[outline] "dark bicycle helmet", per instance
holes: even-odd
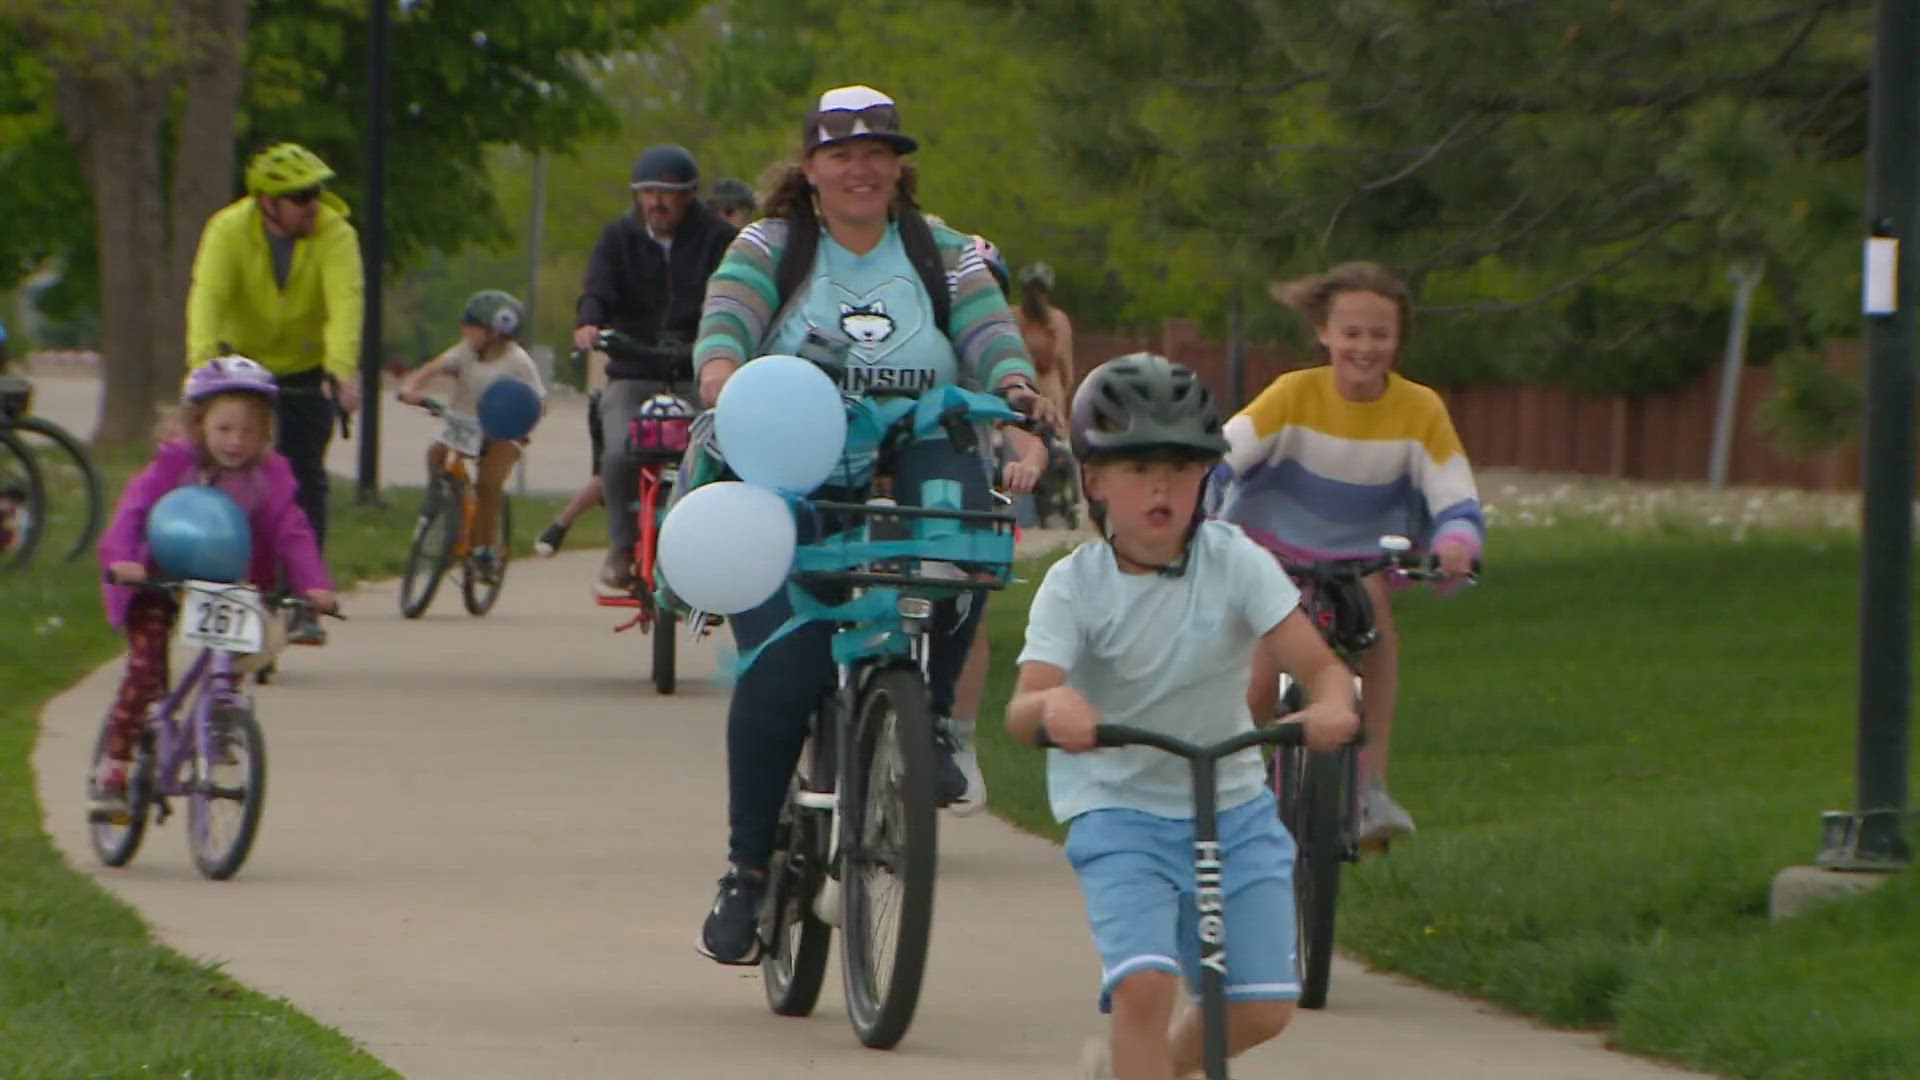
[[[1108,457],[1166,453],[1199,459],[1218,458],[1229,448],[1212,394],[1191,369],[1150,353],[1134,353],[1111,360],[1090,371],[1075,393],[1071,410],[1071,450],[1082,462]]]

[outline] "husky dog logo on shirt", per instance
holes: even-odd
[[[857,343],[869,345],[887,341],[895,331],[895,321],[887,314],[884,300],[876,299],[862,305],[856,305],[844,302],[839,304],[839,324],[843,333]]]

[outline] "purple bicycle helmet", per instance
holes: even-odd
[[[190,372],[186,380],[183,401],[189,403],[196,402],[215,394],[231,392],[258,393],[270,399],[277,398],[278,389],[271,373],[257,362],[242,356],[230,355],[212,359],[207,364]]]

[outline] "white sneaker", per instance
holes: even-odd
[[[947,722],[955,748],[953,757],[966,782],[965,793],[946,807],[956,816],[965,817],[979,813],[987,807],[987,788],[978,763],[975,741],[976,721],[951,720]]]
[[[1360,843],[1388,841],[1413,834],[1416,829],[1411,816],[1390,796],[1383,782],[1374,779],[1366,784],[1361,800],[1360,813]]]

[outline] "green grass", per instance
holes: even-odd
[[[1408,592],[1395,602],[1403,633],[1403,692],[1394,741],[1394,793],[1420,820],[1419,837],[1345,872],[1338,943],[1373,964],[1561,1025],[1605,1029],[1613,1045],[1730,1076],[1788,1080],[1920,1077],[1920,882],[1904,873],[1865,898],[1828,905],[1776,929],[1766,923],[1770,879],[1779,868],[1813,861],[1823,810],[1852,807],[1858,545],[1842,533],[1755,534],[1742,543],[1684,525],[1627,535],[1572,522],[1554,528],[1501,531],[1482,586],[1452,600]],[[1058,836],[1045,804],[1041,756],[1012,746],[997,720],[1007,696],[1030,584],[988,609],[996,661],[981,749],[997,809],[1023,828]]]
[[[339,1034],[311,1020],[287,1003],[245,989],[217,969],[159,945],[132,909],[63,863],[42,831],[29,760],[44,702],[123,649],[124,641],[103,619],[96,568],[42,564],[23,574],[0,578],[0,699],[0,1076],[25,1078],[218,1077],[247,1078],[388,1078],[396,1075]],[[350,490],[336,496],[328,557],[338,585],[394,573],[403,559],[418,491],[389,490],[384,510],[352,506]],[[538,528],[558,509],[560,500],[516,498],[517,548],[525,552]],[[103,464],[116,482],[137,462],[114,460]]]

